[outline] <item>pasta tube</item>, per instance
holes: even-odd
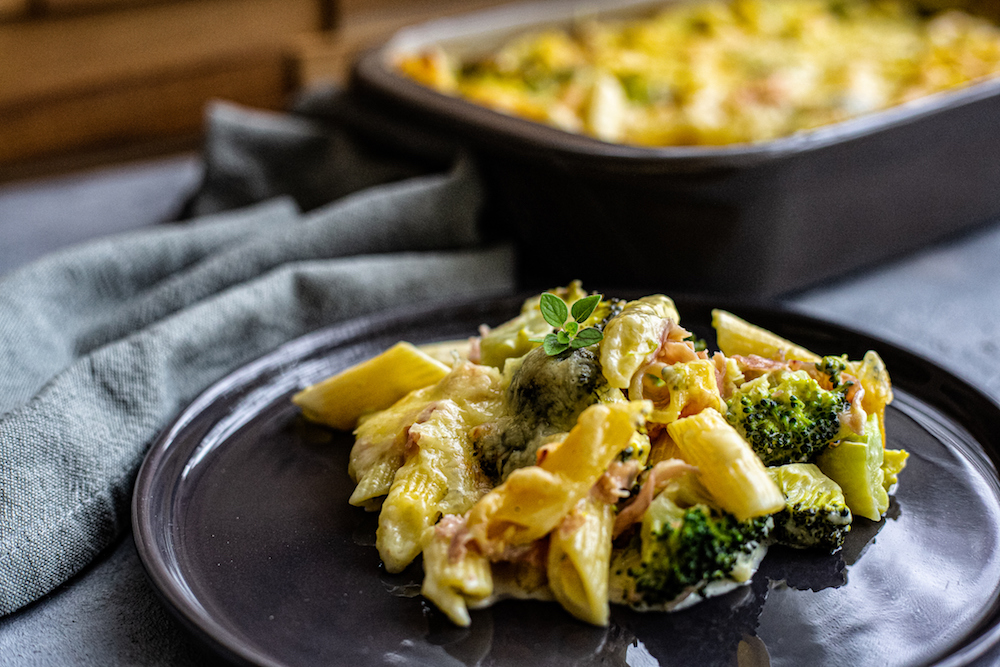
[[[726,409],[717,384],[716,367],[712,361],[705,359],[698,360],[674,363],[661,369],[662,387],[653,387],[654,394],[644,393],[644,397],[653,399],[654,409],[650,416],[650,421],[662,424],[668,424],[687,414],[696,413],[709,406],[721,411]],[[662,400],[662,394],[666,394],[666,401]]]
[[[449,557],[452,538],[447,529],[449,522],[447,518],[442,521],[442,528],[429,528],[423,553],[424,580],[420,592],[450,618],[457,626],[468,627],[471,621],[467,607],[483,601],[493,593],[493,582],[490,564],[487,558],[478,552],[465,549],[455,558]]]
[[[662,295],[652,295],[627,303],[621,313],[608,323],[600,349],[602,371],[610,386],[622,389],[628,388],[635,373],[648,362],[647,357],[657,350],[669,322],[679,322],[679,315],[671,299]]]
[[[396,472],[404,464],[407,448],[413,445],[411,436],[421,430],[417,425],[428,420],[439,408],[447,403],[457,407],[461,415],[464,430],[493,418],[500,405],[500,375],[498,370],[462,361],[438,384],[412,392],[389,408],[364,417],[355,432],[356,442],[351,451],[348,472],[358,484],[350,499],[351,505],[368,506],[373,500],[389,493]]]
[[[566,516],[550,537],[547,570],[549,586],[556,600],[573,616],[594,625],[604,626],[608,624],[609,612],[608,590],[614,511],[612,506],[589,497],[581,500],[570,514]]]
[[[372,500],[388,493],[396,472],[403,464],[409,428],[419,419],[438,394],[437,387],[427,387],[410,394],[390,408],[364,418],[355,431],[356,441],[351,451],[347,473],[358,483],[349,501],[354,506],[365,506]]]
[[[784,496],[768,475],[762,462],[750,446],[716,409],[708,408],[696,415],[678,420],[668,425],[668,433],[678,447],[685,461],[699,468],[699,479],[719,506],[741,520],[772,514],[785,507]]]
[[[441,452],[421,450],[416,451],[397,472],[391,488],[382,506],[376,533],[376,547],[387,571],[393,573],[402,571],[423,549],[422,535],[438,518],[438,503],[444,496],[447,490],[445,477],[440,468]]]
[[[770,359],[797,360],[812,362],[820,361],[820,357],[814,353],[772,333],[748,322],[724,310],[714,309],[712,313],[712,324],[716,330],[718,346],[726,356],[738,355],[747,356],[753,354]]]
[[[472,447],[468,433],[469,427],[464,413],[454,401],[442,400],[435,405],[426,420],[409,427],[410,453],[395,477],[381,510],[375,544],[388,572],[400,572],[423,550],[422,536],[443,514],[464,514],[488,489],[488,483],[473,458]]]
[[[867,414],[877,415],[879,428],[882,435],[882,444],[885,448],[885,408],[893,399],[893,395],[890,378],[883,360],[875,351],[869,350],[860,362],[848,362],[848,371],[858,378],[864,390],[861,403],[863,408]]]
[[[362,415],[389,407],[412,391],[437,383],[448,374],[450,368],[406,342],[400,342],[373,358],[349,368],[295,394],[291,400],[302,409],[305,418],[342,430],[354,429]]]

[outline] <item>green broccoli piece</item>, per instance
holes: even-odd
[[[846,503],[843,492],[838,484],[823,474],[816,465],[795,463],[766,469],[768,473],[781,490],[786,499],[786,508],[773,516],[774,526],[771,537],[775,542],[797,548],[823,548],[832,553],[841,547],[851,527],[852,514]]]
[[[846,357],[826,356],[821,359],[821,361],[815,363],[815,367],[818,372],[828,377],[833,389],[841,388],[842,381],[841,374],[846,370],[847,364]]]
[[[833,390],[825,390],[805,371],[777,371],[763,376],[739,386],[727,403],[727,419],[747,440],[764,463],[769,466],[810,462],[833,442],[853,432],[839,420],[839,414],[848,410],[850,406],[845,396],[848,384]]]
[[[672,493],[670,487],[659,495],[646,511],[639,534],[641,556],[626,564],[631,589],[625,597],[636,608],[669,607],[693,593],[705,597],[724,592],[733,586],[746,583],[754,573],[766,550],[764,542],[773,523],[770,516],[740,522],[730,514],[702,503],[687,506],[688,498],[675,486]]]

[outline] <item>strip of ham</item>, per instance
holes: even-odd
[[[867,419],[867,414],[862,405],[863,398],[865,393],[859,382],[855,381],[854,385],[848,390],[848,399],[850,402],[850,409],[846,412],[842,413],[838,416],[841,422],[849,428],[855,433],[860,435],[864,433]]]
[[[594,499],[607,504],[614,504],[628,496],[640,471],[640,464],[635,458],[624,462],[615,460],[602,475],[589,493]]]
[[[790,362],[770,359],[753,354],[745,356],[741,355],[733,355],[730,357],[736,361],[740,370],[748,381],[770,372],[781,370],[795,370],[791,367]]]
[[[481,336],[473,336],[468,339],[469,344],[468,353],[468,360],[475,364],[479,364],[481,360]]]
[[[472,542],[472,535],[467,529],[465,516],[447,514],[442,517],[434,527],[435,538],[449,542],[448,557],[450,562],[455,563],[462,559],[467,552],[469,543]]]
[[[641,521],[642,517],[655,497],[667,484],[672,479],[687,472],[696,470],[696,468],[679,459],[668,459],[657,463],[647,474],[646,478],[634,500],[619,511],[615,519],[613,527],[613,537],[617,537],[632,525]]]

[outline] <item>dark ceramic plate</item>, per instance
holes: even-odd
[[[573,620],[553,603],[508,601],[474,613],[471,629],[454,628],[419,596],[419,565],[398,576],[384,573],[373,545],[376,516],[347,505],[352,486],[345,470],[352,438],[304,423],[288,398],[296,390],[404,339],[418,343],[468,336],[481,323],[496,324],[517,313],[520,298],[483,304],[418,311],[339,324],[291,343],[222,380],[187,408],[152,448],[137,479],[133,519],[137,548],[151,580],[169,606],[192,630],[232,661],[264,665],[853,665],[970,665],[997,644],[1000,576],[1000,487],[995,463],[1000,449],[1000,409],[979,392],[922,358],[868,336],[810,318],[770,309],[727,306],[737,313],[817,351],[859,357],[869,348],[879,350],[893,375],[897,398],[886,415],[890,446],[908,449],[912,455],[886,520],[877,524],[858,518],[844,550],[832,557],[772,548],[752,584],[677,614],[641,614],[615,607],[610,628],[594,628]],[[677,301],[686,326],[711,340],[709,304],[698,300]]]

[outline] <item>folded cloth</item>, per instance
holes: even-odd
[[[248,205],[281,195],[292,196],[303,210],[310,210],[347,194],[373,186],[448,168],[455,160],[455,149],[432,147],[416,131],[404,128],[388,133],[380,130],[391,122],[359,107],[353,97],[339,88],[322,87],[303,92],[296,102],[296,114],[277,114],[256,112],[227,103],[214,103],[207,114],[205,152],[205,177],[201,188],[192,202],[191,213],[201,215]],[[320,116],[319,109],[330,112]]]
[[[483,247],[477,223],[483,198],[473,164],[461,158],[449,172],[411,177],[417,166],[358,153],[340,133],[300,118],[271,116],[223,105],[209,112],[210,139],[205,152],[207,184],[192,210],[221,210],[260,196],[287,194],[314,208],[304,216],[290,196],[254,206],[102,240],[54,254],[0,278],[0,568],[0,615],[7,614],[47,593],[81,569],[128,525],[131,486],[145,451],[172,416],[215,380],[288,340],[335,321],[425,299],[462,298],[510,292],[514,287],[513,253],[507,246]],[[269,150],[286,150],[286,160],[273,176],[260,169]],[[351,182],[332,184],[314,178],[317,169],[331,176],[353,170]],[[309,152],[322,145],[322,159],[295,160],[296,146]],[[243,193],[225,202],[226,182]],[[341,198],[319,206],[320,192]],[[271,146],[262,153],[246,146]]]

